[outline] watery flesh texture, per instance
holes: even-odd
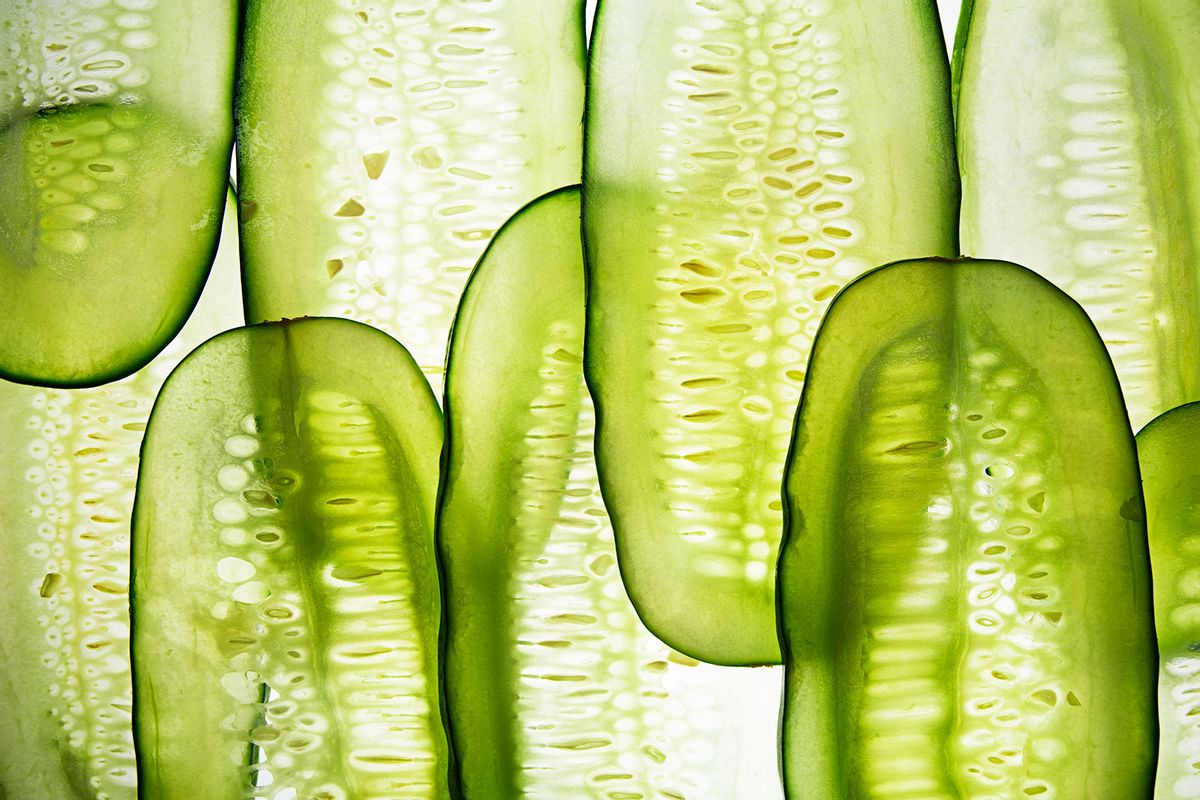
[[[213,113],[229,100],[226,79],[232,60],[232,10],[216,2],[202,9],[159,9],[157,2],[40,4],[18,1],[0,14],[0,44],[6,45],[7,67],[0,65],[0,147],[12,156],[0,162],[5,201],[0,204],[0,273],[7,302],[0,303],[0,370],[16,379],[58,385],[83,385],[123,377],[149,360],[178,329],[195,302],[215,250],[227,165],[231,121]],[[209,42],[198,64],[190,47],[173,41],[181,19],[207,31],[194,40]],[[175,67],[162,64],[164,48],[191,64],[191,78],[174,86]],[[185,104],[175,95],[189,90]],[[152,219],[154,236],[145,234]]]
[[[723,663],[777,662],[773,608],[774,561],[783,521],[779,490],[789,434],[816,329],[827,303],[847,281],[871,267],[896,258],[954,254],[955,185],[940,34],[933,12],[826,2],[728,2],[693,0],[668,10],[612,1],[602,8],[593,58],[585,186],[592,296],[589,375],[599,393],[601,469],[633,598],[654,632],[693,656]],[[719,622],[691,610],[703,601],[725,609]],[[896,212],[913,204],[920,213]]]
[[[1159,0],[1129,4],[1099,0],[1018,4],[976,0],[963,63],[959,102],[960,146],[963,168],[962,246],[969,255],[1014,260],[1040,272],[1082,304],[1098,327],[1113,358],[1135,430],[1165,410],[1200,397],[1200,302],[1195,265],[1200,254],[1195,225],[1200,157],[1195,144],[1200,133],[1194,110],[1200,90],[1195,80],[1200,39],[1200,12],[1191,4]]]
[[[1129,561],[1131,550],[1104,543],[1078,515],[1099,499],[1076,497],[1081,476],[1071,474],[1058,426],[1068,425],[1056,410],[1062,401],[1003,333],[985,325],[930,323],[891,338],[847,389],[857,399],[833,433],[812,428],[810,448],[837,447],[828,464],[842,490],[829,498],[829,517],[802,503],[793,516],[810,522],[802,537],[824,538],[826,544],[786,553],[781,561],[785,633],[792,643],[784,719],[787,784],[796,796],[885,800],[1135,797],[1148,791],[1152,713],[1135,690],[1151,665],[1148,622],[1134,635],[1115,636],[1096,627],[1123,625],[1130,606],[1116,604],[1104,614],[1089,609],[1102,568],[1126,585],[1106,588],[1126,600],[1130,574],[1146,577],[1135,552],[1131,563],[1100,567],[1097,548]],[[1129,671],[1125,685],[1104,679],[1119,659]],[[801,453],[792,481],[806,482],[804,467],[817,464]],[[814,609],[809,599],[820,591],[837,594]],[[1114,413],[1108,435],[1127,437]],[[1128,492],[1136,491],[1132,473],[1127,473]]]
[[[7,555],[0,579],[0,651],[5,654],[5,681],[0,681],[0,706],[8,710],[8,734],[0,737],[0,797],[50,797],[77,800],[132,800],[136,795],[132,729],[132,693],[129,658],[129,528],[142,435],[159,385],[188,350],[209,336],[240,323],[236,227],[231,213],[207,290],[185,330],[151,364],[124,380],[93,389],[59,390],[0,384],[0,413],[9,454],[0,481],[5,503],[0,512],[0,540]]]
[[[1182,800],[1200,797],[1200,600],[1200,537],[1197,533],[1200,486],[1200,475],[1194,455],[1200,435],[1200,408],[1195,403],[1167,412],[1138,434],[1139,459],[1144,482],[1155,592],[1155,612],[1160,654],[1159,695],[1160,742],[1155,797],[1161,800]]]
[[[583,277],[577,237],[578,205],[559,197],[562,213],[531,206],[499,237],[527,235],[514,263],[503,263],[491,253],[467,293],[451,353],[448,416],[452,441],[446,475],[490,475],[495,485],[449,484],[439,534],[448,581],[447,699],[466,799],[516,796],[549,800],[566,797],[635,800],[782,796],[775,762],[774,721],[778,713],[778,673],[707,665],[672,650],[647,631],[637,617],[620,577],[611,527],[600,496],[593,451],[594,417],[582,375]],[[515,340],[513,318],[537,317],[537,339],[519,341],[523,351],[536,346],[536,359],[506,357],[502,350]],[[485,376],[469,366],[484,359],[509,365],[486,401],[477,392]],[[477,430],[487,419],[482,406],[508,408],[509,402],[522,405],[498,430]],[[570,290],[546,299],[520,282],[567,286]],[[503,454],[479,448],[492,441],[511,442]],[[550,225],[550,232],[521,226],[529,219]],[[546,245],[574,238],[574,252]],[[457,394],[460,385],[475,394]]]
[[[138,496],[152,510],[135,520],[136,589],[134,652],[138,654],[139,744],[144,790],[150,798],[189,798],[203,790],[207,796],[258,800],[446,797],[444,736],[438,707],[436,647],[437,581],[432,551],[432,488],[439,441],[426,430],[437,411],[429,392],[405,400],[433,456],[409,453],[410,437],[395,428],[395,410],[377,407],[377,386],[356,393],[348,376],[322,377],[329,353],[321,351],[300,365],[288,348],[304,349],[304,340],[279,350],[281,330],[251,329],[245,347],[229,346],[198,353],[200,371],[177,373],[179,400],[171,401],[169,382],[149,433],[146,476]],[[163,489],[176,493],[179,474],[168,464],[173,426],[184,430],[198,423],[177,417],[189,407],[187,397],[220,373],[238,376],[213,430],[212,448],[182,470],[194,487],[204,518],[176,532],[174,511],[156,515]],[[346,351],[379,348],[382,335],[348,323],[320,320],[296,323],[311,341],[324,337]],[[416,374],[413,363],[392,357],[378,374]],[[195,740],[211,743],[211,754],[202,766],[194,763]],[[258,362],[287,364],[273,375]],[[166,442],[155,445],[157,423],[164,426]],[[384,341],[390,356],[403,352]]]
[[[296,8],[295,3],[268,0],[251,5],[242,83],[240,161],[243,193],[241,215],[248,282],[247,312],[251,322],[315,314],[352,318],[386,330],[409,348],[440,396],[447,338],[459,296],[474,263],[500,225],[523,205],[544,192],[579,181],[583,82],[582,2],[570,0],[368,2],[348,0]],[[312,62],[300,63],[290,56],[299,45],[313,50]]]

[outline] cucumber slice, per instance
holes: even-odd
[[[958,116],[963,179],[962,237],[965,251],[976,256],[1014,260],[1033,268],[1084,305],[1113,355],[1135,431],[1159,413],[1186,401],[1200,399],[1200,297],[1197,286],[1200,258],[1200,123],[1195,111],[1200,102],[1200,5],[1172,0],[1068,0],[1056,3],[1017,3],[976,0],[964,16],[965,50],[958,56]]]
[[[633,601],[651,630],[682,652],[718,664],[778,663],[774,605],[774,563],[782,525],[780,489],[787,439],[804,378],[807,356],[823,309],[839,287],[868,268],[897,258],[956,254],[957,187],[945,50],[933,3],[810,0],[650,3],[639,0],[606,0],[599,13],[590,65],[584,184],[584,224],[589,264],[588,375],[599,406],[599,456],[605,497],[614,519],[622,567]],[[702,607],[721,608],[720,614],[696,613]]]
[[[583,379],[584,278],[579,231],[579,192],[575,187],[550,194],[522,210],[498,234],[466,287],[451,339],[446,402],[448,431],[438,530],[439,551],[446,579],[445,694],[464,800],[504,798],[780,798],[773,737],[779,704],[780,672],[708,666],[667,648],[641,625],[621,583],[609,521],[601,501],[592,450],[593,412]]]
[[[0,143],[0,294],[0,378],[53,387],[93,386],[125,377],[149,362],[180,330],[197,301],[217,248],[232,139],[232,88],[237,6],[233,0],[185,0],[115,4],[12,0],[0,8]]]
[[[305,315],[342,316],[369,323],[395,336],[408,348],[440,394],[448,332],[463,284],[494,231],[516,210],[544,192],[579,181],[584,49],[582,0],[510,0],[506,3],[421,1],[389,7],[375,2],[332,3],[315,0],[254,0],[248,4],[240,82],[238,151],[247,321],[254,322]]]
[[[133,524],[133,621],[134,691],[141,800],[261,798],[448,798],[446,746],[439,705],[437,645],[440,599],[434,552],[433,518],[442,430],[437,403],[410,356],[387,335],[361,324],[335,319],[312,319],[230,331],[201,346],[174,371],[158,397],[147,431]]]
[[[200,301],[181,334],[148,365],[122,381],[87,389],[41,389],[0,382],[0,440],[6,444],[0,476],[0,547],[6,555],[0,569],[0,652],[3,656],[0,703],[8,723],[0,730],[0,798],[52,798],[56,800],[136,800],[128,624],[129,529],[141,436],[158,389],[169,372],[189,350],[214,334],[240,324],[240,293],[235,212],[230,196],[217,259]]]
[[[783,740],[785,787],[794,798],[962,798],[966,797],[1149,798],[1156,742],[1154,635],[1147,546],[1136,458],[1112,364],[1083,310],[1049,283],[1010,263],[930,260],[898,264],[864,277],[834,301],[818,337],[793,441],[785,487],[789,525],[780,556],[781,627],[787,664]]]
[[[1200,658],[1196,644],[1200,639],[1200,536],[1196,536],[1200,503],[1200,469],[1195,456],[1200,439],[1200,403],[1190,403],[1159,416],[1136,436],[1145,496],[1154,587],[1154,603],[1160,662],[1158,699],[1160,726],[1159,758],[1155,798],[1188,798],[1200,784],[1196,737],[1200,724],[1197,698],[1200,693]]]

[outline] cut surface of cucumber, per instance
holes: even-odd
[[[605,0],[599,12],[590,62],[585,158],[584,222],[589,274],[587,372],[598,406],[600,472],[631,597],[652,631],[682,652],[711,662],[729,664],[778,663],[772,577],[782,521],[780,489],[787,438],[805,375],[807,356],[823,309],[842,285],[869,268],[898,258],[956,254],[957,184],[951,130],[948,68],[934,5],[923,2],[748,2]],[[702,605],[721,609],[717,614],[696,613]]]
[[[1200,531],[1200,467],[1195,456],[1200,442],[1200,404],[1190,403],[1159,416],[1137,435],[1138,453],[1144,488],[1153,576],[1155,613],[1160,658],[1159,697],[1160,740],[1155,800],[1183,800],[1194,795],[1200,783],[1197,738],[1200,733],[1200,654],[1195,643],[1200,642]]]
[[[505,798],[780,798],[773,739],[779,704],[780,671],[704,665],[667,647],[641,625],[621,582],[610,525],[600,495],[592,449],[593,412],[582,374],[584,287],[577,188],[546,195],[517,214],[498,234],[469,281],[452,333],[447,383],[447,442],[438,528],[439,550],[446,580],[445,695],[464,800]]]
[[[0,702],[7,724],[0,731],[0,798],[53,798],[57,800],[134,800],[136,796],[132,725],[132,689],[129,659],[129,531],[139,450],[152,403],[166,375],[190,349],[215,334],[240,324],[240,294],[235,213],[230,199],[216,261],[202,297],[184,329],[150,364],[125,379],[98,387],[79,389],[45,389],[0,382],[0,439],[6,446],[0,477],[0,545],[7,554],[0,569],[0,652],[3,656]]]
[[[860,279],[835,300],[818,335],[795,431],[785,487],[789,516],[779,566],[781,631],[787,663],[782,748],[786,790],[797,799],[881,798],[1052,797],[1064,800],[1150,797],[1157,734],[1154,691],[1157,669],[1145,524],[1133,441],[1111,361],[1082,309],[1048,282],[1015,265],[1000,262],[931,260],[896,264]]]
[[[546,191],[579,181],[584,54],[582,0],[510,0],[505,3],[423,1],[392,6],[368,2],[257,0],[248,4],[239,98],[239,172],[248,323],[305,315],[342,316],[371,324],[395,336],[408,348],[440,394],[447,336],[461,290],[474,263],[497,228],[520,207]],[[296,59],[298,49],[312,56]]]
[[[133,521],[132,643],[139,786],[141,800],[248,800],[394,798],[448,798],[446,745],[439,704],[437,646],[440,600],[432,534],[442,422],[436,401],[411,357],[390,337],[365,325],[340,319],[306,319],[230,331],[203,344],[174,371],[159,395],[147,430]]]
[[[178,333],[196,303],[217,248],[232,139],[232,88],[237,6],[232,0],[153,0],[131,4],[11,0],[0,11],[0,153],[0,335],[0,377],[17,382],[59,387],[92,386],[125,377],[146,364]]]
[[[1018,3],[977,0],[965,7],[956,62],[957,112],[963,183],[962,234],[964,252],[973,256],[1014,260],[1044,275],[1085,307],[1113,356],[1135,431],[1159,413],[1200,396],[1200,125],[1200,5],[1172,0],[1076,0]]]

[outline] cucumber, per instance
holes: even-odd
[[[1049,279],[1083,305],[1099,329],[1113,357],[1135,430],[1163,411],[1200,396],[1200,270],[1200,121],[1195,112],[1200,100],[1200,5],[1172,0],[1074,0],[1022,3],[976,0],[964,9],[957,62],[959,148],[963,173],[962,235],[964,250],[974,256],[1018,260]]]
[[[1163,800],[1192,797],[1200,783],[1200,767],[1196,737],[1200,724],[1197,697],[1200,692],[1200,658],[1197,653],[1200,640],[1200,539],[1196,534],[1197,512],[1200,506],[1200,471],[1195,456],[1200,437],[1200,404],[1191,403],[1162,414],[1137,434],[1138,453],[1144,488],[1154,586],[1154,601],[1160,663],[1158,699],[1160,726],[1159,757],[1155,798]]]
[[[785,486],[788,522],[779,564],[781,629],[787,666],[782,739],[786,791],[796,799],[1033,797],[1073,800],[1150,797],[1156,742],[1154,634],[1146,532],[1135,452],[1112,362],[1082,309],[1041,277],[1002,262],[926,260],[894,265],[861,278],[834,301],[817,339],[792,444]]]
[[[449,798],[446,745],[439,704],[437,638],[441,607],[432,528],[442,434],[439,407],[411,357],[393,339],[367,326],[341,319],[308,319],[234,330],[208,341],[180,364],[161,390],[147,429],[133,521],[132,570],[132,645],[140,800],[211,800],[294,797],[345,800],[370,797]]]
[[[121,381],[86,389],[43,389],[0,382],[0,440],[6,444],[0,478],[0,544],[6,556],[0,569],[0,652],[3,656],[0,703],[8,723],[0,731],[0,799],[136,800],[128,626],[129,529],[139,450],[152,403],[166,375],[194,345],[240,323],[235,210],[230,198],[216,262],[200,302],[180,335],[147,366]]]
[[[783,520],[779,489],[790,430],[813,336],[824,308],[841,285],[872,266],[897,258],[956,254],[957,179],[952,142],[948,72],[936,10],[930,2],[707,0],[671,3],[607,0],[600,9],[590,63],[585,157],[584,222],[589,274],[587,373],[598,403],[600,472],[631,597],[649,628],[677,650],[720,665],[779,662],[774,613],[774,563]],[[721,609],[720,615],[696,613],[705,605]]]
[[[239,166],[247,322],[311,315],[345,316],[385,330],[406,345],[440,394],[447,335],[461,290],[474,263],[497,228],[516,210],[542,193],[579,180],[583,97],[583,0],[416,2],[386,7],[382,3],[317,0],[253,0],[248,4],[239,86]]]
[[[749,670],[700,664],[660,643],[639,621],[621,583],[609,521],[601,501],[592,450],[593,410],[583,379],[584,278],[579,231],[579,191],[571,187],[545,196],[519,212],[496,236],[467,285],[451,336],[446,398],[447,430],[437,540],[445,578],[444,687],[464,800],[507,798],[780,798],[773,739],[781,676],[774,670]]]
[[[9,0],[0,9],[0,159],[0,377],[16,382],[55,387],[87,387],[123,378],[145,365],[178,333],[196,303],[216,252],[232,142],[232,87],[237,10],[234,0],[187,0],[114,4]]]

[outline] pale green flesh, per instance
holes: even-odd
[[[142,12],[111,6],[92,11],[70,5],[49,7],[16,0],[0,13],[0,45],[11,58],[0,70],[0,188],[0,374],[19,382],[68,387],[93,385],[125,377],[147,363],[180,329],[195,304],[215,253],[232,136],[231,89],[236,6],[231,2],[148,3]]]
[[[1070,0],[1052,5],[975,0],[957,56],[959,145],[963,174],[962,248],[973,256],[1016,260],[1044,275],[1082,304],[1097,325],[1115,362],[1135,431],[1160,412],[1200,396],[1200,299],[1196,288],[1200,243],[1195,232],[1200,208],[1200,122],[1193,111],[1200,100],[1200,7],[1171,0]]]
[[[780,564],[782,625],[788,663],[782,743],[786,788],[794,798],[896,800],[1018,797],[1145,798],[1151,784],[1156,719],[1148,680],[1155,670],[1146,545],[1131,438],[1109,359],[1081,311],[1046,284],[1012,265],[966,261],[905,263],[876,273],[848,291],[831,312],[816,347],[786,484],[790,523]]]
[[[0,707],[8,710],[8,723],[0,732],[0,797],[76,800],[132,800],[136,797],[131,718],[132,692],[128,654],[128,611],[129,529],[141,436],[159,385],[187,351],[210,336],[240,323],[236,228],[231,202],[220,249],[205,293],[181,335],[143,369],[122,381],[91,389],[40,389],[0,383],[0,438],[7,452],[0,488],[6,501],[0,508],[0,543],[7,555],[0,573],[0,642],[5,678],[0,681]]]
[[[589,264],[588,377],[600,403],[600,471],[632,597],[652,630],[684,653],[722,664],[778,662],[773,607],[774,563],[782,522],[779,488],[790,428],[804,379],[808,353],[824,307],[842,285],[867,269],[894,258],[954,254],[957,193],[944,51],[934,9],[923,3],[715,2],[644,3],[639,0],[607,0],[601,7],[591,59],[585,162],[585,226]],[[720,615],[696,614],[701,605],[723,609]]]
[[[439,546],[447,576],[446,695],[465,800],[516,798],[631,798],[780,797],[773,742],[780,673],[705,665],[671,650],[641,625],[621,583],[610,524],[600,496],[592,450],[593,412],[582,377],[583,277],[577,189],[550,194],[520,212],[499,234],[469,282],[452,335],[447,386],[448,455],[439,520]]]
[[[581,0],[513,0],[503,4],[422,2],[387,11],[372,3],[295,3],[288,0],[261,0],[249,4],[241,78],[239,156],[248,322],[316,314],[352,318],[383,329],[407,345],[440,394],[447,337],[458,299],[471,268],[498,227],[517,209],[540,194],[579,180],[584,48]],[[313,57],[295,59],[298,47]]]
[[[1195,797],[1200,786],[1200,747],[1196,746],[1200,732],[1200,539],[1197,510],[1200,506],[1200,471],[1195,456],[1200,437],[1200,406],[1193,403],[1173,410],[1157,418],[1138,434],[1138,450],[1144,486],[1154,581],[1156,623],[1160,654],[1159,693],[1160,740],[1155,800],[1180,800]]]
[[[441,440],[440,415],[426,382],[404,350],[380,332],[345,320],[316,319],[234,331],[201,346],[167,381],[150,422],[134,521],[133,568],[133,641],[139,772],[143,799],[207,798],[352,800],[359,797],[447,798],[445,746],[437,691],[437,626],[440,605],[432,539],[433,505]]]

